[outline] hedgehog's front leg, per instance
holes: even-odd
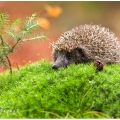
[[[95,66],[97,71],[102,71],[104,68],[104,63],[99,60],[95,60],[94,62],[94,66]]]

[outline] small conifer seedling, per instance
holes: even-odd
[[[11,63],[9,58],[9,54],[14,52],[15,48],[22,42],[27,41],[38,40],[42,40],[46,38],[46,37],[42,32],[38,33],[39,32],[35,33],[38,29],[40,25],[38,24],[37,19],[38,15],[39,14],[35,13],[28,17],[26,17],[26,19],[22,21],[22,20],[18,18],[19,19],[14,20],[10,25],[9,15],[6,13],[0,12],[0,65],[6,67],[10,69],[11,75],[12,73],[12,68]]]

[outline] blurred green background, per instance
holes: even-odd
[[[24,65],[29,62],[29,63],[37,61],[37,60],[46,59],[51,62],[52,62],[52,56],[51,51],[52,53],[52,48],[50,47],[50,43],[57,40],[62,33],[73,28],[82,24],[89,24],[91,23],[96,24],[100,24],[103,26],[108,28],[115,33],[115,34],[118,38],[120,37],[119,33],[120,29],[120,24],[119,26],[120,20],[120,2],[118,1],[87,1],[48,1],[50,2],[42,1],[26,1],[22,2],[17,1],[13,2],[9,1],[10,2],[2,1],[0,3],[0,11],[6,12],[11,15],[10,16],[11,21],[12,20],[16,18],[23,18],[23,20],[26,16],[30,15],[35,12],[40,12],[40,17],[43,17],[49,20],[50,25],[47,29],[41,28],[41,31],[43,31],[48,34],[48,40],[44,42],[40,42],[39,44],[35,42],[26,42],[21,45],[14,54],[10,54],[10,58],[13,66],[20,65]],[[58,6],[61,8],[62,12],[57,17],[53,17],[49,15],[47,10],[45,8],[46,4],[52,7]]]

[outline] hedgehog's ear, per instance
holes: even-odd
[[[77,48],[79,55],[80,55],[83,62],[87,62],[89,58],[87,57],[89,56],[86,49],[83,47],[79,47],[81,48]]]
[[[81,48],[76,49],[78,50],[78,52],[82,58],[85,58],[85,54],[83,49]]]

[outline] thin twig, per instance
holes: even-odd
[[[4,56],[5,56],[7,60],[9,65],[10,72],[12,75],[12,66],[10,60],[8,56],[8,54],[6,54],[6,52],[4,48],[4,41],[1,35],[0,36],[0,40],[1,38],[3,48]]]
[[[12,66],[8,56],[6,54],[5,56],[7,59],[9,66],[10,72],[12,75]]]
[[[8,52],[8,54],[13,52],[14,49],[17,45],[21,39],[19,38],[17,41]]]

